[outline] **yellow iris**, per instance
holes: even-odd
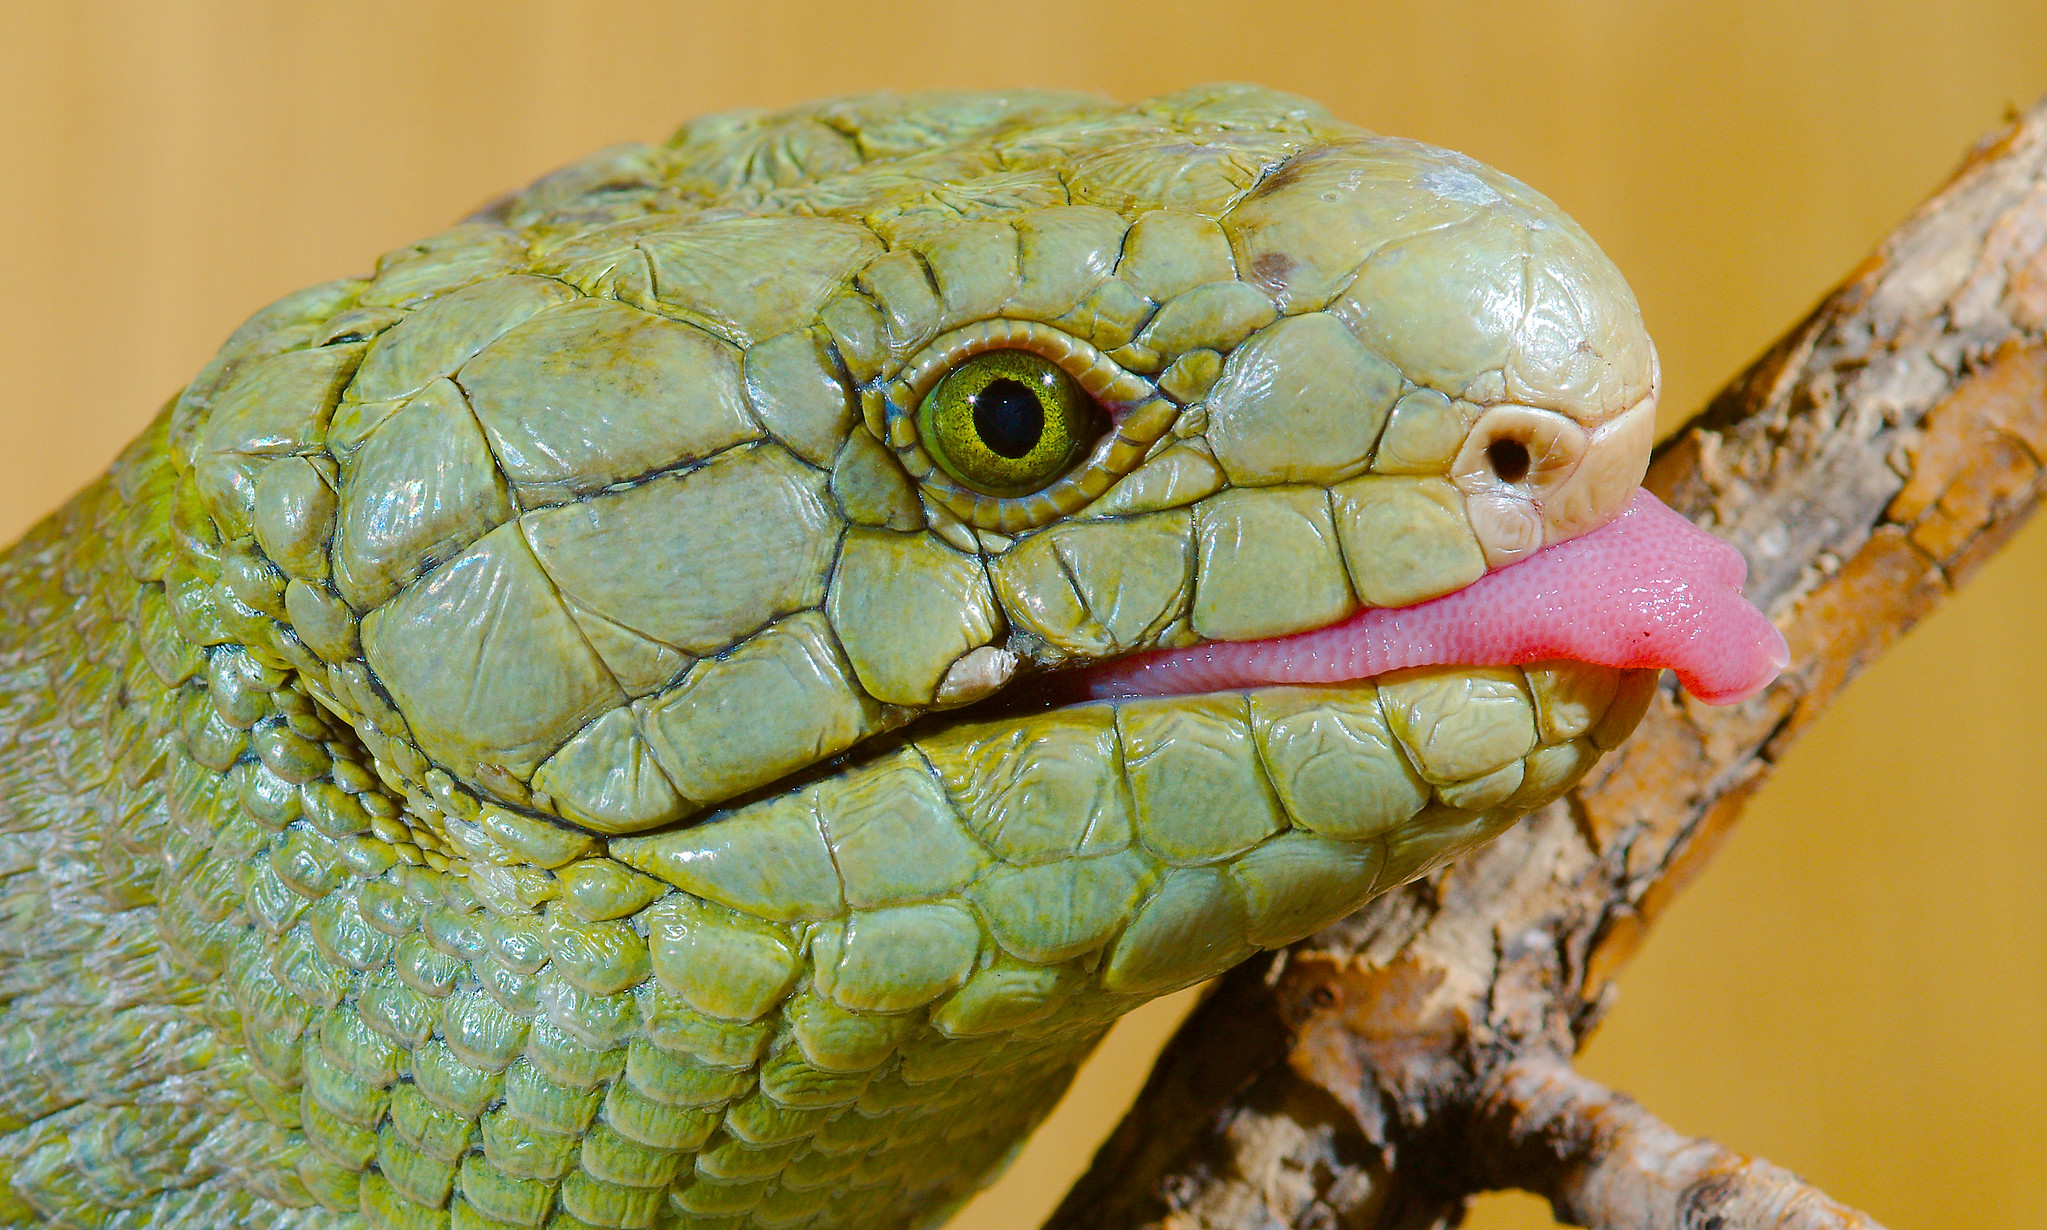
[[[936,464],[955,481],[982,494],[1005,498],[1023,496],[1045,488],[1064,474],[1109,427],[1100,406],[1057,364],[1028,350],[1006,349],[980,352],[962,361],[930,388],[917,409],[919,436]]]

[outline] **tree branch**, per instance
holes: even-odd
[[[1561,1220],[1602,1230],[1690,1230],[1697,1227],[1778,1227],[1784,1230],[1882,1230],[1869,1217],[1836,1203],[1789,1172],[1765,1162],[1747,1159],[1713,1142],[1683,1136],[1630,1099],[1575,1072],[1565,1058],[1533,1054],[1511,1062],[1494,1074],[1479,1109],[1471,1152],[1494,1159],[1486,1174],[1496,1185],[1522,1187],[1548,1197]]]
[[[1772,1168],[1684,1139],[1569,1072],[1565,1062],[1603,1013],[1612,980],[1664,907],[1709,859],[1786,747],[1862,668],[1934,608],[2033,511],[2047,460],[2047,101],[1972,151],[1953,181],[1894,232],[1872,257],[1660,451],[1647,481],[1669,504],[1736,544],[1750,561],[1749,595],[1786,631],[1794,665],[1770,690],[1736,708],[1708,709],[1664,686],[1635,736],[1574,792],[1468,859],[1394,893],[1288,952],[1235,970],[1181,1028],[1134,1107],[1047,1225],[1054,1228],[1310,1226],[1386,1230],[1454,1224],[1467,1194],[1507,1182],[1549,1194],[1561,1215],[1603,1225],[1870,1226]],[[1567,1149],[1529,1152],[1513,1139],[1576,1116]],[[1720,1221],[1658,1221],[1708,1201]],[[1667,1187],[1680,1172],[1712,1177],[1704,1187]]]

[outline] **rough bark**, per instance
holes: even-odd
[[[1972,151],[1953,180],[1893,233],[1863,265],[1659,451],[1647,484],[1673,506],[1740,547],[1750,563],[1749,595],[1787,633],[1793,666],[1758,698],[1728,709],[1699,706],[1666,684],[1635,736],[1575,792],[1468,859],[1390,896],[1290,951],[1236,970],[1192,1016],[1160,1060],[1139,1100],[1047,1225],[1057,1229],[1300,1227],[1394,1230],[1455,1224],[1470,1192],[1515,1185],[1549,1196],[1560,1219],[1599,1227],[1873,1227],[1780,1169],[1674,1134],[1642,1109],[1572,1073],[1568,1061],[1607,1005],[1612,980],[1668,901],[1701,870],[1783,751],[1861,669],[1934,608],[2028,516],[2039,499],[2047,453],[2047,100]]]
[[[1488,1176],[1497,1182],[1525,1187],[1548,1197],[1561,1219],[1582,1225],[1641,1227],[1645,1230],[1689,1230],[1696,1227],[1772,1226],[1792,1230],[1874,1230],[1875,1224],[1864,1215],[1835,1203],[1786,1170],[1741,1156],[1713,1142],[1687,1138],[1656,1119],[1636,1103],[1575,1072],[1565,1058],[1540,1054],[1520,1057],[1492,1075],[1475,1119],[1474,1144],[1491,1165]]]

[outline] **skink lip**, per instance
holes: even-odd
[[[1131,655],[1090,666],[1046,669],[1021,675],[1007,687],[973,704],[933,712],[717,806],[721,812],[869,760],[933,730],[969,722],[1014,720],[1072,705],[1141,697],[1168,697],[1302,685],[1356,686],[1395,670],[1421,666],[1502,666],[1564,659],[1622,668],[1672,668],[1691,694],[1711,704],[1734,704],[1761,692],[1790,662],[1783,635],[1739,593],[1747,563],[1736,549],[1696,527],[1645,491],[1638,491],[1620,516],[1607,525],[1488,574],[1462,589],[1412,607],[1368,609],[1324,627],[1263,641],[1217,642]]]
[[[1736,549],[1695,526],[1640,489],[1616,520],[1577,538],[1556,544],[1451,593],[1410,607],[1367,609],[1329,626],[1262,641],[1216,642],[1139,654],[1091,668],[1069,685],[1090,699],[1183,694],[1276,685],[1361,681],[1393,670],[1421,666],[1503,666],[1549,660],[1571,660],[1624,668],[1671,668],[1690,694],[1709,704],[1734,704],[1761,692],[1790,662],[1789,648],[1780,631],[1740,594],[1747,563]]]

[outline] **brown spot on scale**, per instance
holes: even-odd
[[[1276,288],[1282,286],[1295,267],[1294,259],[1285,253],[1275,251],[1262,254],[1252,261],[1251,272],[1254,280],[1267,286]]]
[[[1249,198],[1254,199],[1278,192],[1302,178],[1309,163],[1314,160],[1313,155],[1316,151],[1309,151],[1288,159],[1262,178],[1252,189]]]

